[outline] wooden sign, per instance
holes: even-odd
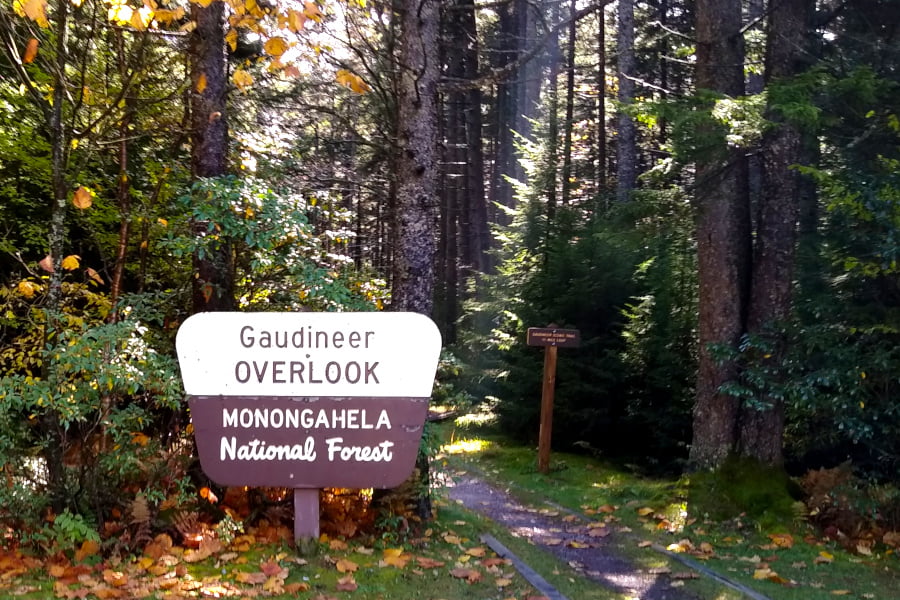
[[[580,346],[580,330],[551,328],[528,328],[527,333],[527,345],[534,346],[575,347]]]
[[[545,328],[527,328],[527,345],[545,347],[539,438],[538,461],[538,470],[545,474],[549,473],[550,466],[553,408],[555,389],[557,354],[557,347],[580,347],[580,331],[571,329],[561,329],[551,325]]]
[[[396,487],[412,473],[425,421],[441,346],[440,332],[431,320],[417,313],[251,313],[221,312],[193,314],[181,326],[175,341],[202,469],[212,480],[222,485],[290,487],[295,489],[295,538],[318,537],[318,517],[313,524],[299,522],[317,513],[318,494],[308,491],[324,487]]]

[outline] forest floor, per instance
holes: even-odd
[[[881,543],[859,544],[829,538],[804,519],[775,522],[742,514],[716,521],[688,504],[686,490],[687,478],[657,478],[641,476],[631,469],[589,456],[554,453],[549,474],[536,472],[536,448],[523,447],[501,437],[480,420],[485,416],[467,416],[438,426],[438,437],[444,442],[437,464],[448,498],[501,525],[509,534],[510,545],[531,553],[525,562],[543,572],[558,573],[567,569],[595,585],[567,594],[564,586],[575,578],[571,575],[559,578],[561,595],[573,600],[591,597],[639,598],[645,600],[817,600],[834,596],[870,600],[895,600],[900,597],[900,560],[894,547]]]
[[[99,598],[174,600],[193,598],[299,598],[305,600],[816,600],[838,596],[863,600],[897,600],[900,587],[900,561],[893,548],[880,544],[850,548],[823,537],[807,522],[767,524],[742,514],[723,522],[691,514],[682,479],[649,478],[591,456],[554,453],[549,474],[536,472],[536,451],[497,436],[475,416],[445,422],[434,427],[440,449],[433,463],[435,519],[417,524],[403,518],[381,523],[377,534],[353,535],[359,517],[348,503],[335,521],[349,533],[324,535],[310,552],[301,555],[293,544],[290,518],[278,521],[276,512],[227,540],[216,533],[191,546],[175,532],[159,533],[150,543],[119,553],[116,539],[56,546],[47,554],[30,553],[21,532],[8,531],[0,547],[0,598]],[[277,506],[290,517],[290,504]]]

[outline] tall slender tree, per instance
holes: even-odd
[[[626,201],[635,187],[637,179],[637,129],[633,118],[625,109],[634,102],[635,86],[634,82],[636,63],[635,59],[634,0],[619,0],[618,5],[617,43],[618,71],[618,99],[621,106],[618,113],[617,146],[617,180],[616,197],[618,201]]]
[[[747,165],[742,151],[728,146],[723,128],[710,118],[696,136],[704,143],[697,157],[694,196],[699,288],[699,361],[693,424],[692,463],[700,468],[718,466],[736,448],[739,401],[719,389],[725,382],[735,379],[738,374],[734,361],[718,361],[713,352],[714,345],[736,348],[743,333],[749,293],[750,257],[750,219],[747,195]],[[744,94],[744,52],[740,0],[699,0],[696,4],[696,87],[703,93],[735,98]]]

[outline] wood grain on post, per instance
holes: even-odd
[[[550,461],[554,395],[557,358],[557,346],[546,346],[545,351],[540,423],[538,469],[541,473],[548,474],[550,469]]]

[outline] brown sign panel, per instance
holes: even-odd
[[[572,329],[544,328],[528,328],[527,333],[527,345],[536,346],[576,347],[580,346],[580,331]]]
[[[243,485],[299,488],[304,487],[390,488],[400,485],[413,471],[428,407],[428,398],[364,397],[198,396],[188,397],[202,469],[212,480],[222,485]]]

